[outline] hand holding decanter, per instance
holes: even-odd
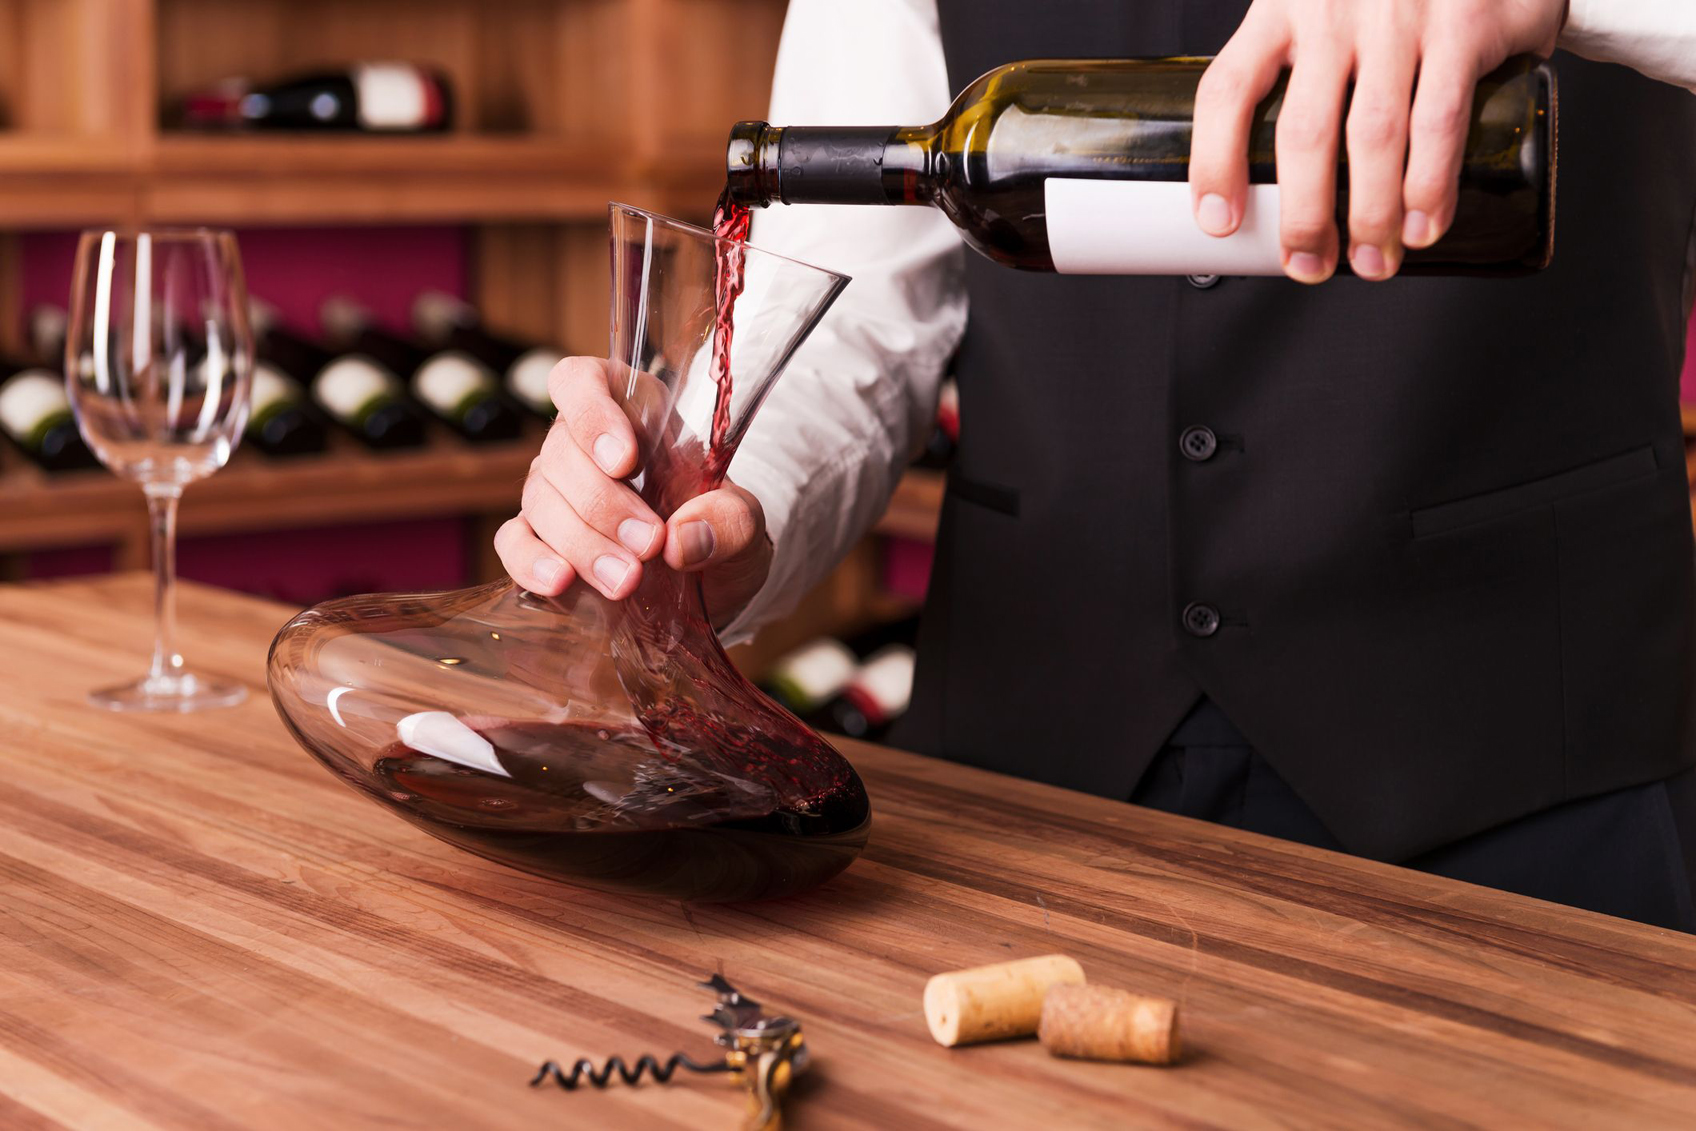
[[[625,481],[637,471],[638,450],[632,424],[611,393],[612,369],[604,358],[572,357],[556,365],[549,387],[559,412],[526,481],[522,511],[498,530],[494,544],[511,578],[536,594],[557,595],[579,578],[613,600],[623,599],[637,588],[645,563],[659,558],[674,571],[701,574],[706,607],[713,624],[726,624],[759,590],[771,568],[772,548],[760,503],[752,494],[730,482],[687,501],[664,523]]]

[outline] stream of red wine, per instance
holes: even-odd
[[[715,267],[714,375],[716,391],[709,445],[705,463],[705,473],[709,486],[715,486],[722,477],[729,459],[728,445],[733,385],[730,359],[734,328],[734,306],[745,286],[745,244],[751,224],[751,210],[745,205],[732,199],[728,185],[716,203],[713,219],[713,231],[718,240]]]

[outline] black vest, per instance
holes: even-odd
[[[962,425],[923,624],[915,703],[896,741],[922,752],[1123,799],[1197,696],[1209,695],[1352,851],[1394,860],[1567,800],[1667,776],[1696,760],[1691,694],[1696,577],[1678,401],[1696,216],[1696,97],[1623,69],[1561,56],[1558,221],[1554,266],[1522,279],[1335,280],[1315,289],[1280,279],[1227,278],[1204,290],[1183,279],[1066,277],[1019,273],[969,255],[970,326],[959,364]],[[953,88],[1017,58],[1216,53],[1240,21],[1244,1],[941,0],[941,24]],[[1213,434],[1183,451],[1179,436],[1194,426]]]

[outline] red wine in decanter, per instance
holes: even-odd
[[[546,875],[568,874],[590,885],[681,899],[720,902],[771,898],[806,890],[844,869],[864,842],[863,815],[840,783],[798,808],[786,804],[781,788],[788,759],[803,754],[766,743],[751,751],[748,735],[724,734],[727,743],[769,766],[771,772],[740,776],[652,759],[653,739],[644,731],[614,732],[593,725],[523,721],[471,729],[442,712],[413,716],[401,725],[404,741],[395,743],[375,762],[374,776],[386,788],[375,796],[406,817],[470,851]]]

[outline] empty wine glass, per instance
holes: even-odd
[[[186,484],[209,475],[227,463],[241,435],[248,411],[254,349],[236,238],[228,231],[196,230],[84,231],[78,247],[66,347],[68,393],[83,437],[102,462],[118,476],[140,482],[149,507],[155,587],[156,639],[149,673],[137,681],[91,693],[90,702],[112,710],[191,710],[239,703],[247,694],[240,684],[208,679],[187,670],[175,644],[175,529],[178,503]]]

